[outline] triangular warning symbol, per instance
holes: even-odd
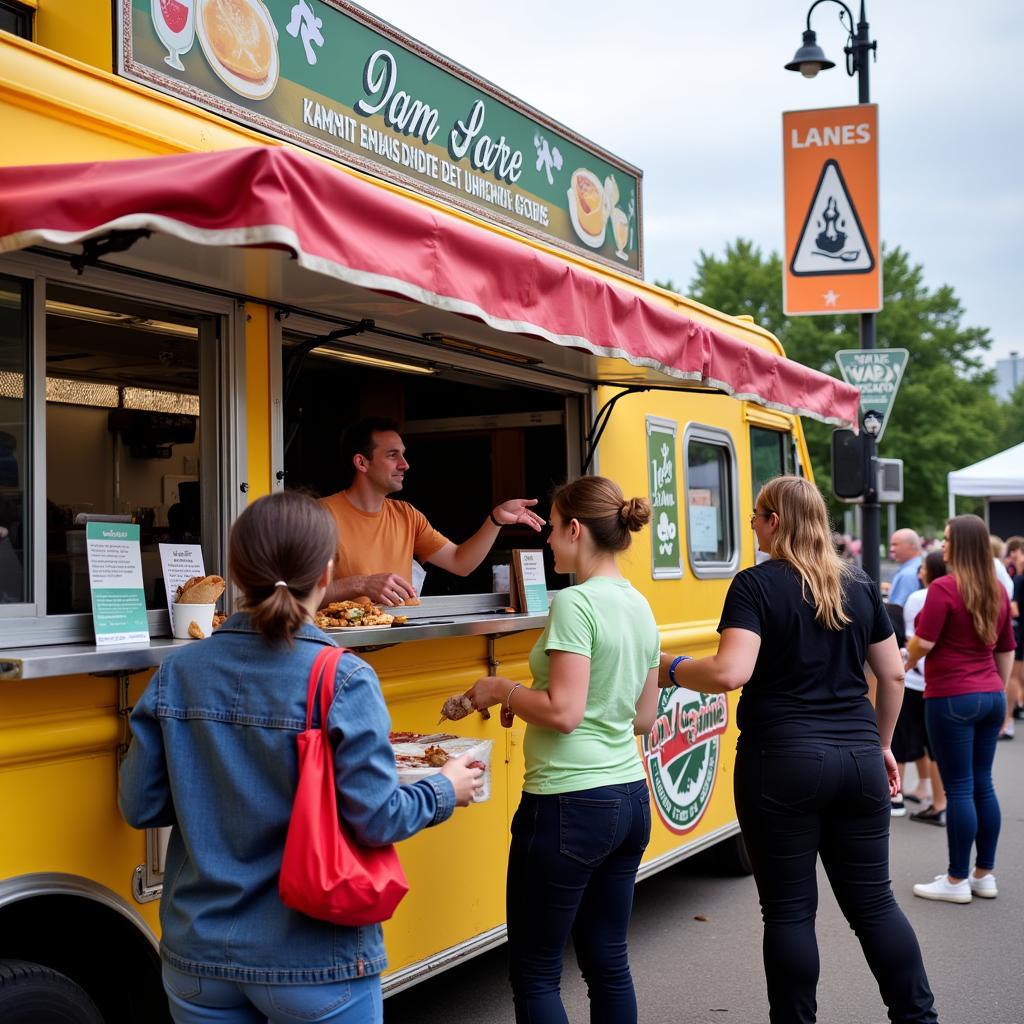
[[[794,275],[806,276],[867,273],[874,269],[875,259],[848,191],[837,161],[829,158],[825,163],[789,268]]]

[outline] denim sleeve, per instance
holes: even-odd
[[[174,825],[176,820],[166,764],[162,733],[156,711],[162,667],[151,679],[131,716],[131,727],[133,738],[121,767],[118,801],[121,814],[130,825],[140,829]]]
[[[390,720],[377,677],[370,666],[351,655],[345,655],[339,663],[334,700],[328,715],[328,733],[334,754],[335,778],[340,816],[352,829],[358,841],[367,846],[382,846],[408,838],[425,827],[438,824],[452,815],[455,805],[454,790],[449,780],[440,774],[428,777],[410,786],[400,785],[389,739]]]

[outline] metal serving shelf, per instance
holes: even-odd
[[[383,629],[340,628],[327,631],[336,642],[353,649],[378,648],[402,643],[465,636],[493,636],[543,628],[547,619],[547,614],[509,614],[489,608],[465,609],[465,602],[452,604],[439,597],[418,607],[401,610],[410,613],[409,624]],[[159,665],[170,652],[198,641],[164,638],[151,640],[148,644],[101,647],[84,644],[68,644],[0,650],[0,679],[28,679],[90,673],[115,674],[142,672]],[[459,609],[446,614],[445,605]]]

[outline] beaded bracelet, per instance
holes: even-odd
[[[668,670],[668,677],[673,685],[678,686],[679,684],[675,675],[675,671],[679,664],[684,661],[693,660],[692,656],[684,655],[678,655],[671,663]]]

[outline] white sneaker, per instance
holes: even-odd
[[[914,895],[925,899],[965,904],[972,902],[972,888],[967,879],[955,884],[950,883],[946,874],[939,874],[932,883],[914,884],[913,889]]]
[[[974,895],[983,898],[993,899],[997,897],[998,891],[994,875],[991,873],[981,877],[976,877],[972,874],[968,879],[971,891]]]

